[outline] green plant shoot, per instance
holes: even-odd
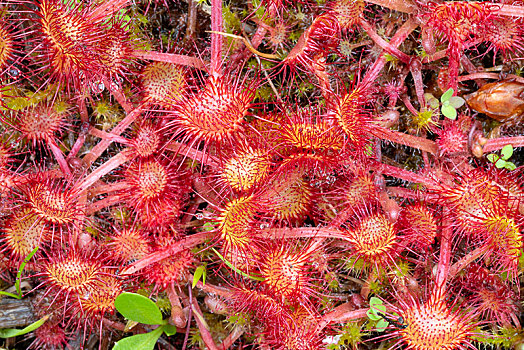
[[[159,325],[159,327],[148,333],[144,334],[139,334],[124,338],[117,342],[112,350],[153,350],[156,343],[160,336],[164,333],[169,336],[176,333],[176,328],[168,323],[168,321],[163,319],[161,311],[155,303],[150,299],[139,294],[123,292],[115,300],[115,308],[127,319],[139,323],[151,325]]]
[[[450,87],[441,97],[441,111],[443,115],[447,118],[454,120],[457,118],[457,113],[456,109],[460,108],[466,101],[462,98],[457,96],[453,96],[454,90]]]
[[[21,276],[24,269],[26,265],[38,250],[38,247],[35,247],[22,262],[17,273],[16,278],[15,286],[17,294],[10,293],[5,291],[0,291],[0,295],[4,295],[12,297],[17,299],[21,299],[22,298],[22,294],[20,286],[21,282]]]
[[[516,169],[516,165],[512,162],[509,161],[509,159],[513,154],[513,146],[510,144],[504,146],[501,150],[501,155],[498,155],[494,153],[490,154],[489,153],[486,157],[490,162],[495,164],[496,167],[500,169],[503,168],[507,169],[507,170],[511,171]]]

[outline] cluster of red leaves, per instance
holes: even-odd
[[[493,60],[504,62],[519,54],[522,37],[522,6],[510,6],[520,17],[513,19],[503,12],[505,4],[489,2],[390,2],[382,8],[357,0],[337,0],[320,7],[312,2],[264,1],[252,15],[260,30],[241,52],[214,52],[226,42],[217,29],[212,31],[212,51],[188,56],[138,48],[161,47],[133,17],[129,21],[121,10],[127,2],[7,0],[0,23],[0,65],[2,90],[0,160],[0,267],[6,281],[32,249],[40,249],[29,266],[37,315],[50,320],[35,332],[34,348],[62,348],[81,327],[84,336],[98,328],[102,348],[106,327],[122,328],[113,301],[122,291],[143,292],[170,302],[171,322],[181,327],[196,325],[207,348],[217,348],[213,321],[204,322],[200,291],[212,294],[222,313],[243,317],[250,325],[242,329],[264,348],[288,350],[324,348],[347,320],[360,329],[366,321],[369,294],[374,293],[388,302],[385,318],[391,321],[385,337],[368,336],[368,342],[385,341],[388,346],[418,350],[474,348],[480,325],[491,323],[520,330],[518,276],[522,270],[523,186],[521,168],[511,172],[488,165],[482,154],[509,140],[487,141],[473,112],[465,107],[457,120],[443,119],[424,97],[424,83],[438,76],[442,89],[452,86],[458,94],[460,66],[478,75],[471,49],[486,44],[494,48]],[[293,42],[292,48],[270,73],[252,67],[260,57],[277,57]],[[196,283],[191,276],[200,265],[208,266],[207,283]],[[429,111],[431,127],[421,128],[414,120]],[[223,12],[213,1],[213,28]],[[417,149],[408,160],[398,144]],[[363,332],[347,336],[354,345],[362,341]],[[362,64],[356,64],[343,51],[349,47]],[[479,87],[492,75],[471,77]],[[418,45],[426,50],[427,57],[418,57]],[[410,36],[419,25],[423,37]],[[510,140],[518,146],[524,143],[518,136]],[[410,89],[408,73],[413,77],[414,89]],[[135,14],[143,8],[133,7],[128,14]],[[274,50],[270,55],[256,50]]]

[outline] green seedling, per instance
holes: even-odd
[[[370,320],[378,322],[376,324],[377,331],[382,332],[389,326],[389,321],[385,320],[383,316],[386,311],[385,305],[383,305],[383,301],[373,296],[370,300],[370,307],[366,314]]]
[[[18,299],[22,299],[22,294],[20,286],[21,282],[21,276],[24,269],[26,265],[38,250],[38,247],[37,247],[33,249],[23,261],[20,266],[18,271],[16,277],[15,287],[17,294],[15,294],[8,292],[4,291],[0,291],[0,295],[4,295]]]
[[[167,319],[164,320],[161,312],[157,305],[150,299],[139,294],[123,292],[115,300],[115,308],[127,319],[132,323],[140,323],[150,325],[159,325],[153,331],[143,334],[139,334],[124,338],[117,342],[112,350],[153,350],[157,341],[164,332],[168,337],[176,333],[176,327],[169,324]]]
[[[18,336],[26,334],[35,330],[41,326],[49,317],[49,315],[47,315],[35,322],[22,329],[0,329],[0,338],[9,338]],[[21,299],[23,295],[20,287],[21,281],[21,276],[26,265],[38,250],[38,246],[31,251],[21,264],[17,273],[15,287],[17,294],[12,293],[4,291],[0,291],[0,295],[4,295],[18,299]]]
[[[203,264],[196,268],[194,275],[193,274],[192,288],[196,288],[195,287],[200,279],[202,279],[202,282],[204,286],[206,282],[207,270],[206,271],[207,264]]]
[[[492,163],[494,163],[497,168],[504,168],[510,171],[514,170],[516,169],[516,165],[508,160],[510,159],[513,154],[513,147],[510,143],[509,145],[505,145],[501,150],[501,155],[498,155],[494,153],[490,154],[489,154],[485,157]]]
[[[457,118],[457,113],[456,109],[460,108],[466,101],[462,98],[457,96],[453,96],[454,91],[451,87],[442,95],[440,100],[441,102],[441,113],[447,118],[454,120]]]
[[[370,300],[370,308],[366,313],[369,319],[377,322],[376,327],[377,331],[382,332],[391,324],[397,328],[403,329],[407,327],[402,318],[397,314],[393,312],[390,314],[396,317],[396,319],[390,317],[386,315],[386,308],[382,301],[379,298],[373,297]]]

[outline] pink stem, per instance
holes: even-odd
[[[177,326],[182,328],[186,326],[187,318],[185,317],[179,295],[174,288],[174,282],[169,285],[167,289],[165,290],[171,304],[171,310],[170,323]]]
[[[122,151],[110,159],[87,176],[83,179],[84,180],[75,186],[78,191],[84,191],[88,189],[92,185],[102,177],[121,165],[133,158],[133,150],[127,149]]]
[[[447,50],[442,50],[430,55],[429,55],[425,57],[422,59],[422,63],[425,64],[442,59],[443,58],[447,57]]]
[[[211,156],[206,153],[202,151],[197,150],[184,144],[173,141],[166,146],[166,149],[175,152],[178,156],[178,154],[182,155],[191,159],[197,160],[203,164],[216,168],[218,167],[218,161],[215,157]]]
[[[128,114],[110,133],[114,135],[119,135],[137,119],[142,112],[143,105],[140,105]],[[84,160],[89,167],[109,146],[113,142],[110,140],[102,140],[95,146],[92,149],[84,158]]]
[[[460,82],[469,80],[482,79],[489,79],[500,80],[501,76],[497,73],[481,72],[476,72],[478,73],[473,73],[466,75],[458,77],[458,81]],[[512,74],[508,74],[507,77],[509,79],[513,79],[521,83],[524,83],[524,78]]]
[[[371,165],[371,168],[382,173],[382,174],[391,176],[408,181],[414,183],[419,183],[423,185],[429,189],[435,188],[435,184],[431,179],[413,172],[399,168],[389,165],[377,162],[373,162]]]
[[[400,144],[418,149],[429,153],[434,155],[438,153],[438,148],[437,144],[433,141],[429,140],[425,138],[418,137],[403,133],[377,126],[372,129],[371,133],[376,137]]]
[[[110,319],[103,318],[102,321],[104,325],[108,327],[116,330],[123,331],[125,330],[125,326],[123,323],[109,320]]]
[[[86,139],[86,133],[82,131],[81,131],[78,137],[70,151],[68,155],[67,154],[67,159],[69,159],[75,157],[78,153],[84,144]]]
[[[452,225],[450,215],[450,210],[444,206],[443,211],[443,221],[440,244],[440,254],[436,276],[436,288],[441,288],[444,290],[445,284],[448,278],[449,274],[450,265],[451,257],[452,235]]]
[[[199,307],[198,302],[195,297],[192,300],[191,306],[194,316],[196,322],[200,332],[203,341],[209,350],[219,350],[215,343],[209,330],[209,326],[207,324]]]
[[[89,191],[89,195],[92,196],[114,192],[126,190],[129,186],[128,182],[122,181],[121,182],[111,183],[102,183],[93,188]]]
[[[227,336],[219,347],[220,350],[225,350],[229,349],[238,338],[240,338],[244,332],[244,330],[242,326],[235,326],[232,332]]]
[[[524,136],[517,136],[515,137],[505,137],[501,138],[489,139],[485,145],[484,144],[483,151],[487,153],[495,151],[501,149],[505,146],[509,144],[511,144],[514,148],[519,147],[524,147]]]
[[[348,302],[337,307],[332,311],[324,315],[320,321],[317,326],[317,332],[319,332],[323,329],[328,325],[332,323],[344,323],[348,321],[367,317],[368,308],[355,310],[353,303]]]
[[[228,288],[227,287],[219,286],[212,285],[212,284],[207,282],[204,286],[202,282],[203,281],[198,281],[197,286],[200,289],[209,294],[215,294],[225,299],[229,299],[233,296],[233,292]]]
[[[414,30],[418,27],[418,23],[413,19],[408,19],[399,29],[392,38],[389,44],[392,47],[399,47],[400,45],[409,35]],[[387,60],[383,52],[370,69],[369,69],[361,83],[364,87],[368,84],[372,84],[378,77],[381,71],[386,64]]]
[[[118,102],[124,109],[127,114],[131,113],[133,109],[133,105],[127,99],[124,93],[118,88],[112,88],[112,84],[111,83],[107,78],[103,77],[102,76],[102,81],[107,89],[111,92],[111,94]]]
[[[495,14],[499,15],[517,17],[524,17],[524,7],[522,6],[515,5],[501,4],[497,4],[499,7],[499,11]]]
[[[175,254],[185,249],[191,249],[197,245],[203,243],[214,236],[214,232],[202,232],[189,236],[185,237],[179,241],[169,246],[162,250],[154,252],[139,260],[125,269],[122,273],[124,275],[130,275],[135,273],[152,264],[162,260]]]
[[[67,162],[65,158],[63,153],[54,140],[51,140],[48,144],[49,147],[61,169],[64,175],[68,178],[72,175]]]
[[[115,135],[111,133],[106,132],[102,130],[100,130],[94,127],[90,127],[89,130],[89,134],[105,140],[113,142],[117,142],[126,144],[130,141],[125,138],[118,135]]]
[[[485,245],[477,248],[466,255],[450,267],[448,276],[448,280],[452,280],[458,273],[478,258],[482,256],[486,252],[488,247]]]
[[[361,18],[359,23],[373,41],[384,50],[390,54],[396,57],[405,64],[409,64],[411,60],[411,57],[401,51],[396,47],[390,43],[389,43],[377,34],[370,23],[365,20],[366,19]]]
[[[410,98],[406,95],[405,94],[402,98],[402,100],[405,105],[410,112],[415,116],[419,115],[418,114],[418,112],[412,104]]]
[[[90,204],[88,206],[86,210],[86,216],[88,216],[92,215],[98,211],[116,204],[122,203],[122,197],[118,195],[114,194],[105,198]]]
[[[366,0],[366,2],[382,6],[383,7],[393,10],[410,14],[413,13],[416,8],[416,7],[411,0]]]
[[[462,48],[462,44],[452,44],[450,41],[449,46],[447,53],[449,62],[448,63],[448,69],[447,73],[448,77],[448,83],[445,89],[453,88],[454,92],[454,95],[456,95],[458,84],[458,78],[460,62],[460,58],[463,53]]]
[[[425,103],[424,92],[424,85],[422,75],[422,70],[421,72],[422,66],[419,60],[414,63],[412,63],[411,73],[414,80],[416,93],[418,100],[420,106],[425,106],[426,102]]]
[[[103,20],[111,16],[118,11],[126,6],[129,0],[112,0],[110,1],[106,1],[101,3],[101,5],[96,8],[88,15],[91,21],[96,21]]]
[[[337,229],[321,228],[300,227],[298,228],[272,228],[263,230],[257,234],[263,238],[280,240],[281,239],[300,238],[334,238],[345,239],[348,237],[343,232]]]
[[[222,35],[217,33],[223,31],[222,0],[212,0],[211,27],[213,33],[211,33],[211,64],[212,72],[220,75],[221,68],[222,64],[222,47],[223,39]]]
[[[176,64],[195,68],[200,69],[205,69],[206,65],[201,59],[194,57],[176,54],[156,52],[157,51],[133,51],[133,56],[141,59],[148,60],[157,61]]]

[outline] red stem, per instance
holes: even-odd
[[[243,327],[238,325],[234,327],[232,332],[227,336],[219,347],[220,350],[224,350],[229,349],[238,338],[240,338],[244,332]]]
[[[449,274],[450,265],[451,257],[452,235],[452,224],[450,216],[450,210],[444,206],[443,211],[443,221],[440,244],[440,254],[436,276],[436,288],[440,288],[445,289],[445,284],[448,278]]]
[[[495,14],[499,15],[515,17],[524,17],[524,7],[522,6],[515,5],[501,4],[497,4],[499,7],[499,11]]]
[[[413,19],[408,19],[399,29],[392,38],[388,45],[398,48],[403,41],[418,27],[418,23]],[[385,65],[387,60],[383,52],[370,69],[369,69],[361,83],[364,87],[368,84],[372,84],[378,77],[381,71]]]
[[[115,135],[119,135],[133,123],[139,116],[142,112],[143,105],[140,105],[128,114],[116,127],[112,129],[111,134]],[[92,149],[84,158],[84,160],[89,167],[109,146],[113,142],[110,140],[102,140],[95,146]]]
[[[272,239],[279,239],[302,238],[334,238],[345,239],[348,237],[343,232],[337,229],[325,228],[298,227],[300,228],[273,228],[262,230],[258,235],[263,238]]]
[[[122,198],[118,195],[114,194],[112,195],[107,197],[103,199],[93,203],[89,204],[86,210],[86,215],[88,216],[92,215],[98,211],[116,204],[122,203]]]
[[[174,152],[178,155],[182,155],[185,157],[196,160],[202,163],[202,164],[210,166],[214,168],[218,167],[218,160],[214,157],[202,151],[197,150],[184,144],[173,141],[166,146],[166,149]]]
[[[96,21],[103,20],[111,16],[118,11],[126,6],[129,0],[112,0],[110,1],[106,1],[101,3],[101,5],[96,8],[88,15],[91,20]]]
[[[505,146],[509,144],[511,144],[514,148],[519,147],[524,147],[524,136],[517,136],[515,137],[505,137],[501,138],[489,139],[485,145],[484,144],[483,151],[486,153],[492,152],[501,149]]]
[[[382,6],[390,9],[393,10],[410,14],[413,13],[416,8],[416,7],[412,2],[411,0],[366,0],[366,2]]]
[[[381,163],[375,161],[371,165],[372,169],[386,175],[392,176],[407,181],[414,183],[419,183],[430,189],[436,188],[435,183],[431,179],[424,176],[404,169],[399,168],[389,165]]]
[[[121,165],[133,158],[133,150],[127,149],[122,151],[110,159],[87,176],[80,183],[75,186],[78,191],[84,191],[88,189],[92,185],[102,177]]]
[[[196,246],[196,245],[204,243],[206,240],[210,239],[214,236],[214,232],[202,232],[189,236],[185,237],[179,241],[169,246],[162,250],[154,252],[139,260],[125,269],[122,273],[122,275],[128,275],[133,274],[152,264],[162,260],[171,256],[185,249],[190,249]]]
[[[113,142],[117,142],[126,144],[130,141],[125,138],[118,135],[115,135],[111,133],[106,132],[102,130],[100,130],[94,127],[90,127],[88,131],[90,135],[109,141]]]
[[[121,182],[109,183],[102,183],[91,189],[90,188],[89,194],[90,196],[94,196],[102,194],[126,190],[129,186],[128,182],[122,181]]]
[[[65,158],[63,153],[54,140],[51,140],[48,144],[49,147],[61,169],[64,175],[68,178],[70,178],[72,174],[69,168],[69,166]]]
[[[434,155],[438,153],[438,148],[437,144],[433,141],[423,138],[407,134],[384,128],[380,126],[377,126],[372,129],[371,133],[376,137],[411,147],[427,152]]]
[[[212,72],[220,75],[221,68],[222,64],[222,47],[223,39],[222,35],[218,33],[223,31],[223,27],[222,22],[223,22],[222,7],[222,0],[212,0],[211,27],[213,33],[211,33],[211,64]]]
[[[452,280],[457,274],[471,263],[484,254],[487,250],[487,245],[482,246],[477,248],[466,255],[454,264],[449,268],[448,280]]]
[[[396,57],[405,64],[409,64],[411,60],[411,57],[401,51],[395,46],[385,40],[377,34],[370,23],[365,20],[366,19],[360,18],[360,24],[372,40],[379,46],[387,52],[392,55]]]
[[[109,90],[111,94],[124,109],[127,114],[131,113],[133,109],[133,105],[128,101],[124,93],[118,88],[112,88],[112,83],[107,79],[108,78],[102,77],[102,83],[103,81],[105,87]]]
[[[362,309],[354,310],[354,305],[348,302],[337,307],[332,311],[324,315],[320,321],[317,326],[317,332],[319,332],[323,329],[328,325],[332,323],[344,323],[348,321],[367,317],[368,308]]]
[[[424,85],[423,81],[421,67],[421,65],[418,60],[415,68],[413,64],[412,65],[411,73],[414,80],[416,93],[420,106],[425,106],[426,102],[425,103],[424,92]]]
[[[209,330],[209,328],[203,316],[202,312],[199,307],[198,302],[194,297],[191,302],[191,306],[194,316],[196,322],[200,332],[203,341],[209,350],[219,350],[214,341]]]
[[[155,51],[133,51],[133,56],[141,59],[171,63],[200,69],[205,69],[206,65],[201,59],[194,57],[177,54],[157,52]]]

